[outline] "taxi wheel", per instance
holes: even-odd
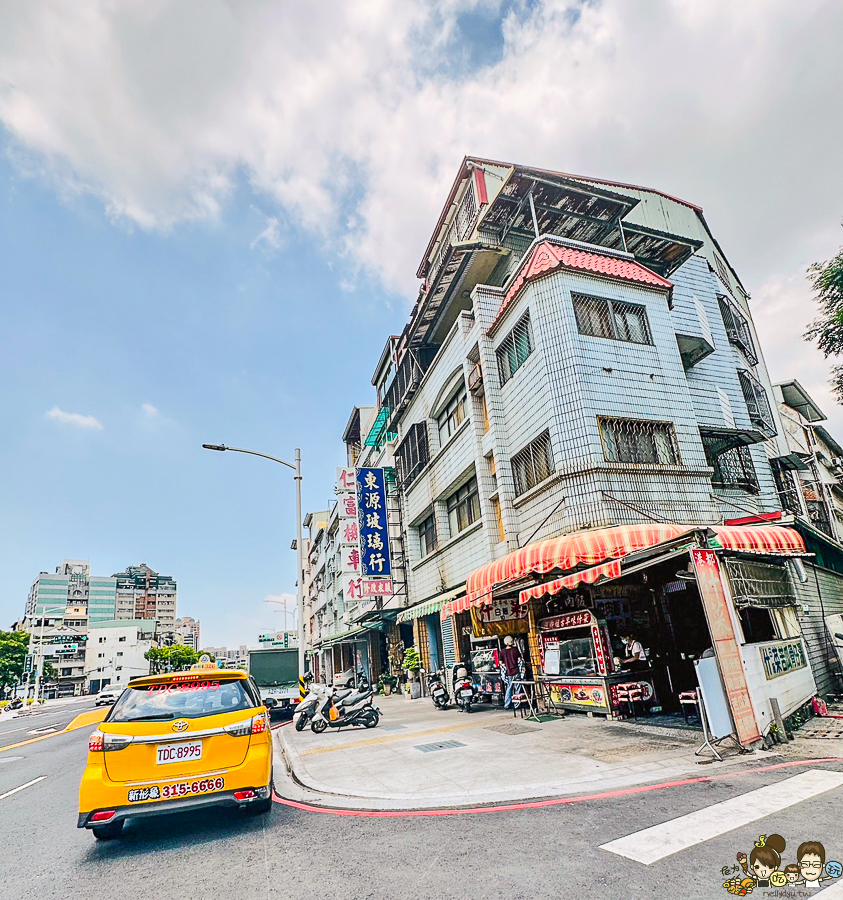
[[[95,838],[100,841],[112,840],[118,838],[122,831],[124,822],[121,820],[119,821],[110,823],[106,825],[94,827],[91,829]]]

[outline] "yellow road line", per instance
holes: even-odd
[[[303,757],[341,750],[353,749],[359,747],[364,747],[398,741],[414,739],[419,736],[443,733],[471,728],[483,727],[480,723],[470,722],[472,723],[463,723],[415,732],[408,734],[391,735],[350,743],[321,747],[298,751],[299,756]]]
[[[43,735],[12,744],[0,747],[0,752],[2,752],[24,746],[88,726],[102,721],[107,713],[108,709],[95,709],[77,715],[63,730]]]

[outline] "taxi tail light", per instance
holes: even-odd
[[[116,814],[116,810],[104,810],[93,813],[90,818],[90,822],[96,822],[107,821],[113,818]]]
[[[115,751],[123,749],[133,742],[133,737],[128,735],[108,734],[103,735],[103,751]]]
[[[103,742],[104,736],[101,732],[97,730],[92,733],[89,738],[89,742],[88,746],[89,752],[101,752],[104,748]]]
[[[253,734],[258,734],[266,732],[269,728],[266,715],[263,712],[249,719],[244,720],[225,726],[223,730],[228,734],[232,736],[247,736]]]
[[[239,800],[252,799],[257,796],[255,791],[251,789],[244,789],[246,790],[236,791],[234,794],[235,799]]]

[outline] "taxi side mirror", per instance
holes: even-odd
[[[272,697],[268,697],[264,699],[264,706],[268,709],[274,709],[277,705],[277,699]]]

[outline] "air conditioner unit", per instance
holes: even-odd
[[[468,385],[469,389],[472,393],[477,395],[482,394],[484,390],[483,383],[483,376],[481,364],[478,362],[473,368],[468,377]]]

